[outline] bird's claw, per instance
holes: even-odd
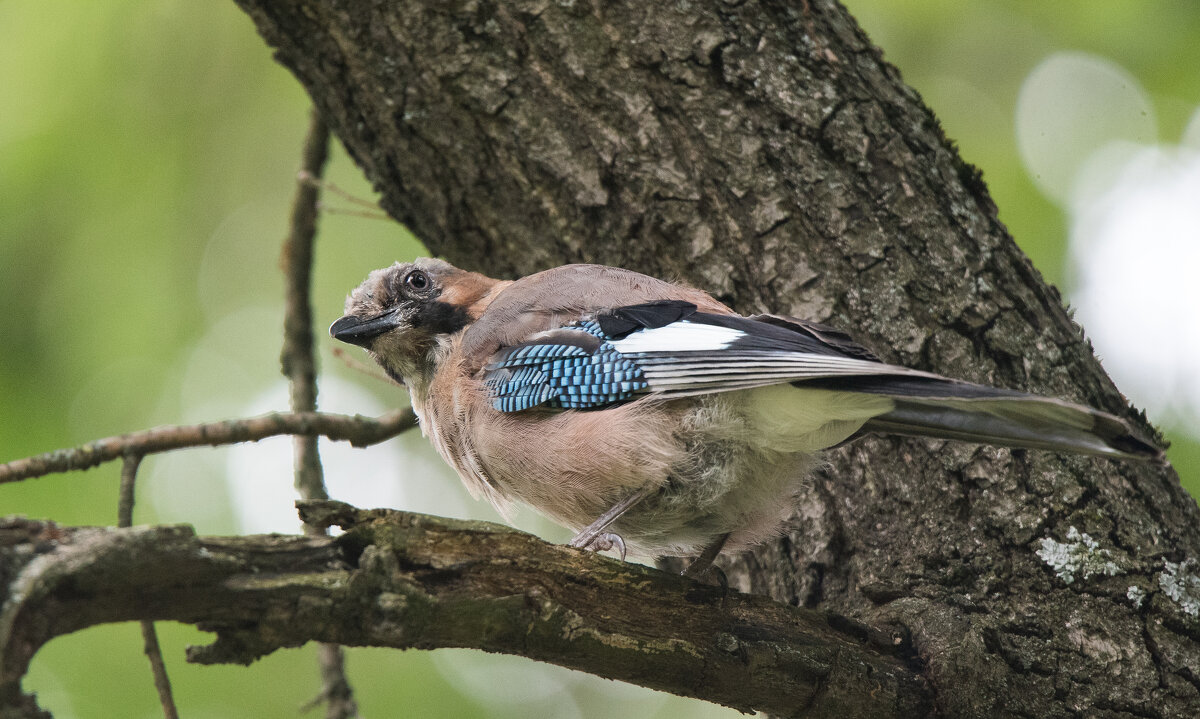
[[[626,556],[626,546],[623,539],[615,533],[607,532],[590,536],[578,535],[569,542],[569,546],[580,548],[596,552],[601,552],[616,549],[621,560],[624,561]]]

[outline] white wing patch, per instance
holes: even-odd
[[[730,328],[705,324],[699,324],[683,320],[662,327],[637,331],[620,340],[612,341],[611,345],[623,354],[642,353],[704,351],[713,351],[726,349],[737,340],[745,336],[744,332]]]

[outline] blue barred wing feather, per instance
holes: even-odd
[[[515,412],[542,405],[552,409],[595,409],[626,401],[649,387],[638,365],[612,347],[595,320],[578,323],[543,334],[534,340],[502,350],[485,368],[484,382],[489,391],[494,409],[504,412]]]
[[[502,349],[484,368],[484,380],[494,408],[503,412],[516,412],[540,406],[552,409],[597,409],[631,400],[650,392],[663,397],[683,397],[830,376],[873,374],[892,369],[847,340],[834,345],[804,325],[698,312],[694,303],[667,300],[607,310],[556,329],[540,333],[519,344]]]

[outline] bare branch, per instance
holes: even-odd
[[[362,211],[342,210],[326,207],[318,201],[317,208],[327,212],[355,215],[377,219],[392,221],[390,217],[380,209],[376,202],[355,196],[334,183],[303,170],[298,175],[299,181],[324,190],[350,203],[367,209]]]
[[[293,204],[289,233],[283,245],[281,261],[286,279],[286,296],[283,346],[281,352],[281,370],[289,380],[291,408],[293,412],[311,412],[317,409],[316,367],[310,298],[314,240],[316,235],[320,186],[312,181],[320,179],[328,157],[329,131],[318,112],[313,108],[303,151],[302,164]],[[318,698],[326,700],[326,719],[349,719],[359,715],[344,668],[344,653],[336,644],[320,644],[317,659],[323,684]],[[315,436],[297,436],[293,438],[295,485],[302,499],[328,499],[317,440]],[[327,534],[327,529],[305,523],[305,533],[315,537]]]
[[[158,694],[165,719],[179,719],[179,714],[175,704],[171,687],[153,621],[149,620],[142,620],[140,624],[144,645],[144,652],[150,660],[155,688]]]
[[[142,459],[142,454],[132,453],[125,456],[122,467],[118,504],[118,513],[117,527],[131,527],[135,497],[136,475]]]
[[[165,719],[179,719],[178,713],[153,622],[149,620],[142,620],[140,624],[143,638],[143,649],[150,663],[154,684],[160,700]],[[118,527],[125,528],[132,526],[133,509],[135,501],[136,476],[142,457],[137,454],[130,454],[125,457],[122,468],[118,507]]]
[[[377,364],[368,364],[363,362],[340,347],[333,347],[332,352],[333,356],[340,360],[347,368],[388,384],[395,385],[398,383],[382,372]]]
[[[320,643],[318,647],[318,666],[320,670],[322,682],[322,692],[300,708],[305,712],[322,703],[326,703],[326,717],[351,717],[358,716],[358,709],[345,670],[345,653],[340,644]]]
[[[395,222],[390,216],[381,211],[356,210],[336,207],[323,203],[318,203],[318,209],[327,214],[357,217],[365,219]],[[331,190],[336,186],[330,184],[325,187]]]
[[[313,640],[350,645],[407,648],[468,647],[525,656],[669,692],[776,715],[906,717],[927,715],[931,701],[924,682],[902,656],[901,640],[849,620],[693,582],[682,577],[545,542],[527,534],[481,522],[466,522],[386,510],[358,510],[336,502],[302,503],[302,518],[313,523],[337,522],[348,528],[340,538],[288,536],[196,537],[189,527],[61,528],[51,523],[12,518],[0,523],[0,543],[17,549],[9,554],[15,592],[0,614],[0,703],[23,701],[19,682],[36,650],[55,636],[99,623],[146,618],[184,621],[218,633],[214,644],[189,650],[189,660],[205,663],[249,662],[276,649]]]
[[[189,447],[222,445],[259,440],[276,435],[319,435],[335,440],[348,441],[356,447],[364,447],[387,440],[417,425],[415,415],[410,409],[403,409],[374,418],[314,412],[292,413],[270,413],[256,417],[193,425],[165,426],[128,434],[100,439],[78,447],[62,449],[0,465],[0,484],[53,473],[87,469],[129,454],[149,454]]]
[[[320,191],[318,187],[299,178],[293,203],[289,232],[282,249],[281,260],[286,280],[286,295],[283,345],[280,359],[282,373],[289,379],[291,408],[293,412],[314,412],[317,406],[316,364],[313,351],[312,311],[310,303],[311,271],[318,213],[316,207]],[[295,485],[304,499],[328,499],[318,452],[317,439],[313,436],[296,436],[295,441]],[[328,156],[329,131],[319,114],[313,109],[303,152],[301,176],[320,177]]]

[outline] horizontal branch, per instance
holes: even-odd
[[[35,651],[53,637],[100,623],[145,619],[191,622],[218,635],[213,645],[189,648],[189,660],[204,663],[247,663],[278,648],[314,641],[402,648],[464,647],[520,655],[669,692],[774,715],[904,717],[927,715],[931,702],[922,678],[898,654],[890,639],[852,621],[694,582],[678,576],[547,543],[529,535],[482,522],[467,522],[386,510],[358,510],[336,502],[301,502],[303,519],[314,524],[341,524],[348,531],[336,539],[294,536],[197,537],[189,527],[59,528],[52,523],[12,518],[0,522],[0,576],[12,577],[0,617],[0,705],[30,707],[23,716],[35,716],[36,706],[20,692],[20,682]]]
[[[129,455],[142,455],[183,448],[209,445],[214,446],[259,440],[278,435],[324,436],[334,440],[350,441],[354,446],[363,447],[384,441],[416,425],[416,417],[410,409],[396,411],[376,418],[315,412],[270,413],[256,417],[193,425],[166,426],[97,440],[75,448],[62,449],[0,465],[0,484],[53,473],[87,469]]]

